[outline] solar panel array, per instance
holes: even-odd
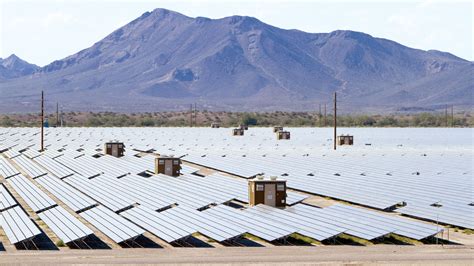
[[[349,129],[366,135],[356,139],[356,146],[342,147],[336,152],[329,150],[331,141],[327,129],[291,129],[293,140],[278,142],[269,128],[252,129],[241,139],[232,138],[227,129],[119,128],[46,129],[46,152],[40,153],[36,150],[38,139],[35,129],[0,129],[0,174],[33,211],[37,213],[60,239],[67,243],[81,239],[94,232],[80,221],[79,216],[117,243],[134,239],[147,231],[170,243],[184,240],[197,232],[220,242],[230,241],[249,233],[271,242],[282,239],[296,233],[322,241],[336,237],[343,233],[370,240],[394,233],[416,239],[423,239],[437,234],[442,228],[407,219],[393,213],[385,213],[343,205],[336,205],[321,209],[299,203],[306,199],[310,193],[331,197],[384,210],[390,209],[411,216],[474,229],[472,187],[464,184],[472,184],[472,149],[451,139],[447,140],[432,132],[431,141],[439,141],[434,145],[424,139],[428,131],[411,130],[407,131]],[[248,203],[247,183],[245,179],[258,174],[274,175],[287,180],[288,187],[308,193],[288,191],[287,204],[293,207],[283,210],[261,205],[249,208],[237,209],[223,204],[233,201]],[[5,218],[2,225],[12,243],[28,240],[38,234],[33,223],[2,184],[0,188],[0,212]],[[193,174],[201,170],[197,167],[185,164],[179,178],[153,174],[155,156],[140,151],[155,151],[161,154],[180,156],[186,161],[242,177],[238,178],[221,173]],[[125,157],[98,156],[105,142],[116,138],[126,143],[127,150]],[[454,138],[461,138],[470,133],[460,129],[448,132]],[[13,216],[23,222],[18,224],[14,222]],[[51,193],[55,199],[48,196],[44,191]],[[67,210],[57,204],[65,204]]]

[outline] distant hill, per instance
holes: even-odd
[[[251,17],[235,16],[220,19],[192,18],[164,9],[157,9],[143,15],[112,33],[89,48],[40,68],[11,75],[3,75],[0,84],[1,112],[36,110],[38,105],[38,96],[41,89],[45,90],[50,104],[59,101],[69,110],[134,112],[141,111],[174,110],[187,108],[190,103],[197,102],[201,108],[215,110],[313,110],[321,103],[329,103],[334,91],[339,91],[341,111],[384,112],[422,108],[428,110],[443,108],[445,104],[452,104],[469,110],[473,104],[474,64],[448,53],[413,49],[389,40],[373,37],[364,33],[340,30],[329,33],[308,33],[296,30],[286,30],[274,27]]]
[[[0,58],[0,80],[4,80],[16,78],[23,76],[30,75],[41,69],[37,65],[31,64],[21,59],[14,54],[13,54],[8,57],[4,59]]]

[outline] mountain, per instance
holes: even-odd
[[[14,54],[13,54],[8,57],[4,59],[0,58],[0,80],[11,79],[33,74],[41,68],[36,65],[31,64],[21,59]]]
[[[36,70],[31,74],[0,81],[1,111],[37,110],[39,90],[44,90],[51,106],[57,101],[70,110],[113,111],[130,112],[184,109],[196,101],[201,108],[212,110],[315,110],[320,103],[330,103],[334,90],[339,93],[341,112],[388,112],[415,107],[429,109],[437,109],[446,104],[453,104],[469,110],[472,106],[473,76],[474,64],[445,52],[413,49],[389,40],[373,37],[365,33],[339,30],[328,33],[308,33],[297,30],[286,30],[271,26],[251,17],[235,16],[220,19],[192,18],[164,9],[157,9],[143,15],[112,33],[92,46],[77,53]]]

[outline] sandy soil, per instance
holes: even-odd
[[[0,264],[18,263],[23,264],[102,264],[225,264],[240,265],[244,264],[289,265],[335,265],[340,264],[349,265],[378,265],[382,264],[389,265],[472,265],[474,258],[474,246],[438,246],[432,245],[416,246],[377,245],[368,247],[341,246],[291,247],[284,246],[278,247],[252,248],[231,247],[219,248],[130,249],[96,250],[29,251],[7,252],[0,253]]]

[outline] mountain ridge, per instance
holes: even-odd
[[[308,33],[303,31],[280,29],[248,16],[235,16],[213,19],[200,17],[192,18],[170,10],[156,9],[142,15],[89,47],[63,59],[55,61],[25,76],[0,81],[0,98],[28,102],[41,86],[57,100],[74,109],[88,110],[142,111],[180,109],[186,108],[190,102],[198,102],[206,109],[237,110],[309,110],[321,103],[329,102],[333,91],[339,91],[347,111],[377,110],[382,111],[395,111],[401,108],[417,106],[436,109],[444,104],[451,103],[472,108],[472,81],[473,63],[446,52],[431,50],[425,51],[404,46],[388,39],[376,38],[361,32],[338,30],[328,33]],[[78,96],[85,97],[90,101],[78,100]]]
[[[30,75],[38,71],[40,67],[34,64],[29,63],[23,60],[16,55],[12,53],[10,56],[4,59],[0,58],[0,80],[5,79],[10,79],[28,75]]]

